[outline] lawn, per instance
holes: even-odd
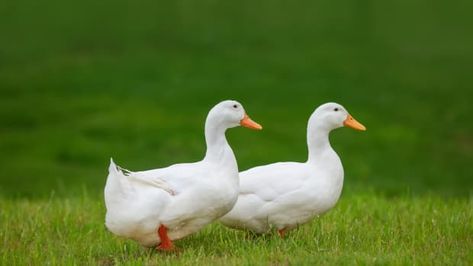
[[[120,1],[45,1],[19,0],[0,3],[0,215],[1,264],[114,264],[153,263],[186,264],[297,264],[301,263],[390,264],[471,264],[473,180],[470,163],[473,159],[472,85],[473,38],[470,2],[397,1],[392,3],[369,1],[259,1],[218,2],[214,1],[143,1],[139,4]],[[227,136],[242,169],[277,161],[305,161],[307,156],[305,135],[308,117],[317,106],[328,101],[335,101],[345,106],[355,118],[367,126],[366,133],[341,128],[331,134],[332,145],[341,157],[345,170],[344,190],[339,205],[325,216],[292,232],[285,241],[271,236],[258,238],[214,224],[190,238],[177,242],[182,252],[168,255],[145,250],[130,241],[116,238],[104,229],[103,190],[110,156],[127,169],[140,170],[199,160],[204,155],[203,124],[208,110],[222,99],[238,99],[253,119],[263,125],[264,131],[255,132],[240,128],[228,130]]]
[[[341,264],[454,265],[466,265],[473,260],[471,249],[473,242],[473,202],[466,200],[445,200],[434,196],[385,198],[370,192],[344,197],[335,210],[309,224],[290,232],[285,239],[280,239],[278,235],[256,236],[240,231],[230,230],[217,223],[200,232],[176,243],[180,251],[169,253],[161,253],[151,249],[145,249],[133,242],[117,238],[106,230],[103,223],[104,207],[102,202],[87,195],[71,199],[52,199],[39,201],[19,200],[6,200],[1,202],[2,250],[0,261],[1,265],[33,265],[43,262],[60,265],[72,264],[85,265],[111,265],[115,264],[136,265],[214,264],[221,265],[288,265]]]

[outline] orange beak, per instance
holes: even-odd
[[[263,127],[259,124],[255,122],[246,114],[245,114],[243,119],[240,122],[240,124],[241,126],[256,130],[261,130],[262,128]]]
[[[366,129],[366,127],[353,118],[351,115],[348,115],[343,124],[344,124],[344,126],[352,128],[356,130],[365,131]]]

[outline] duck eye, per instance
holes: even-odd
[[[233,104],[233,108],[237,109],[235,108],[239,107],[235,104],[234,106]]]
[[[334,111],[339,111],[339,108],[334,108]]]

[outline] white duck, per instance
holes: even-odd
[[[164,168],[145,171],[133,172],[120,168],[111,161],[104,193],[107,212],[106,217],[106,227],[114,234],[136,240],[143,246],[153,246],[158,245],[156,249],[167,250],[173,249],[172,240],[180,239],[200,229],[230,211],[237,199],[239,189],[238,168],[234,154],[226,139],[225,134],[227,129],[241,125],[250,128],[259,130],[263,128],[247,116],[244,109],[240,103],[228,100],[218,104],[210,110],[205,123],[205,138],[207,146],[207,151],[203,160],[198,162],[177,164]]]
[[[332,208],[336,203],[342,191],[344,173],[342,164],[338,156],[331,146],[329,140],[329,133],[334,129],[345,126],[364,131],[366,128],[352,117],[343,106],[335,103],[326,103],[317,108],[310,117],[307,130],[308,158],[306,163],[292,162],[281,162],[252,168],[240,173],[240,194],[237,202],[231,211],[221,218],[221,222],[225,225],[234,228],[251,230],[257,233],[265,233],[275,227],[282,238],[286,231],[306,222]]]

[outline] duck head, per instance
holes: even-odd
[[[353,118],[343,106],[339,104],[335,103],[327,103],[320,106],[315,110],[314,114],[314,118],[315,118],[326,126],[328,130],[332,130],[341,127],[346,126],[344,127],[349,127],[356,130],[365,131],[366,127]]]
[[[231,128],[241,126],[256,130],[261,130],[262,126],[251,119],[246,113],[243,107],[239,102],[232,100],[227,100],[219,103],[211,109],[209,113],[207,118],[207,122],[212,121],[213,124],[217,124],[224,128]]]

